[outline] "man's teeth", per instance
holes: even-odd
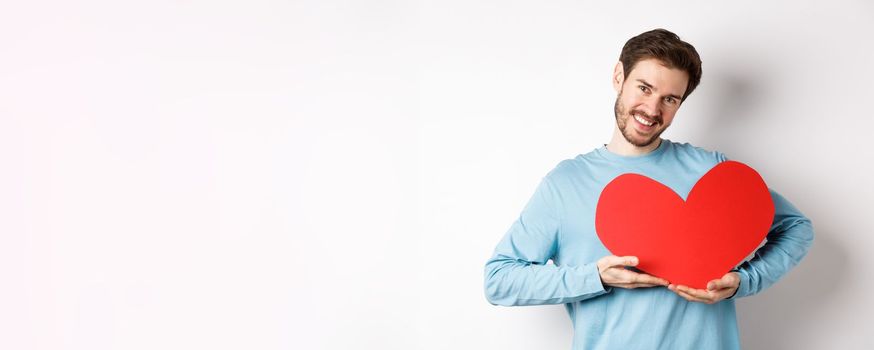
[[[647,125],[645,126],[650,126],[654,124],[654,122],[651,122],[646,120],[639,116],[635,115],[634,114],[634,119],[642,124]]]

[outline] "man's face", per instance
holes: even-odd
[[[688,79],[688,74],[684,71],[678,69],[668,68],[656,59],[646,59],[638,62],[627,76],[624,75],[621,63],[617,65],[613,78],[614,87],[618,94],[614,108],[617,125],[625,139],[634,146],[641,147],[648,146],[658,139],[660,135],[671,123],[681,103],[681,99],[687,87]]]

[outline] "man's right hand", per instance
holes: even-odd
[[[621,257],[610,255],[602,258],[597,261],[597,265],[602,283],[603,285],[608,286],[631,289],[637,288],[663,286],[669,286],[669,281],[646,274],[635,272],[625,268],[628,266],[636,266],[639,262],[637,257],[633,256],[625,256]]]

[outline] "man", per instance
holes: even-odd
[[[614,178],[625,173],[639,173],[660,182],[685,198],[700,177],[726,158],[723,154],[659,138],[670,125],[678,109],[699,83],[701,75],[701,62],[695,48],[667,30],[657,29],[633,37],[624,46],[611,80],[618,96],[615,103],[616,126],[609,144],[560,163],[545,176],[519,217],[501,240],[485,267],[485,288],[488,301],[497,305],[527,305],[564,304],[573,322],[573,349],[736,349],[740,348],[734,299],[755,294],[770,286],[799,262],[812,244],[813,232],[810,221],[779,194],[771,191],[776,211],[765,245],[757,251],[755,257],[708,284],[703,290],[680,286],[631,268],[639,263],[637,256],[612,256],[597,237],[594,222],[596,205],[602,189]],[[627,220],[648,220],[629,211]]]

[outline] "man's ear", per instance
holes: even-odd
[[[614,69],[614,72],[612,78],[613,87],[617,94],[620,93],[624,79],[625,75],[624,73],[624,69],[623,65],[621,61],[618,61]]]

